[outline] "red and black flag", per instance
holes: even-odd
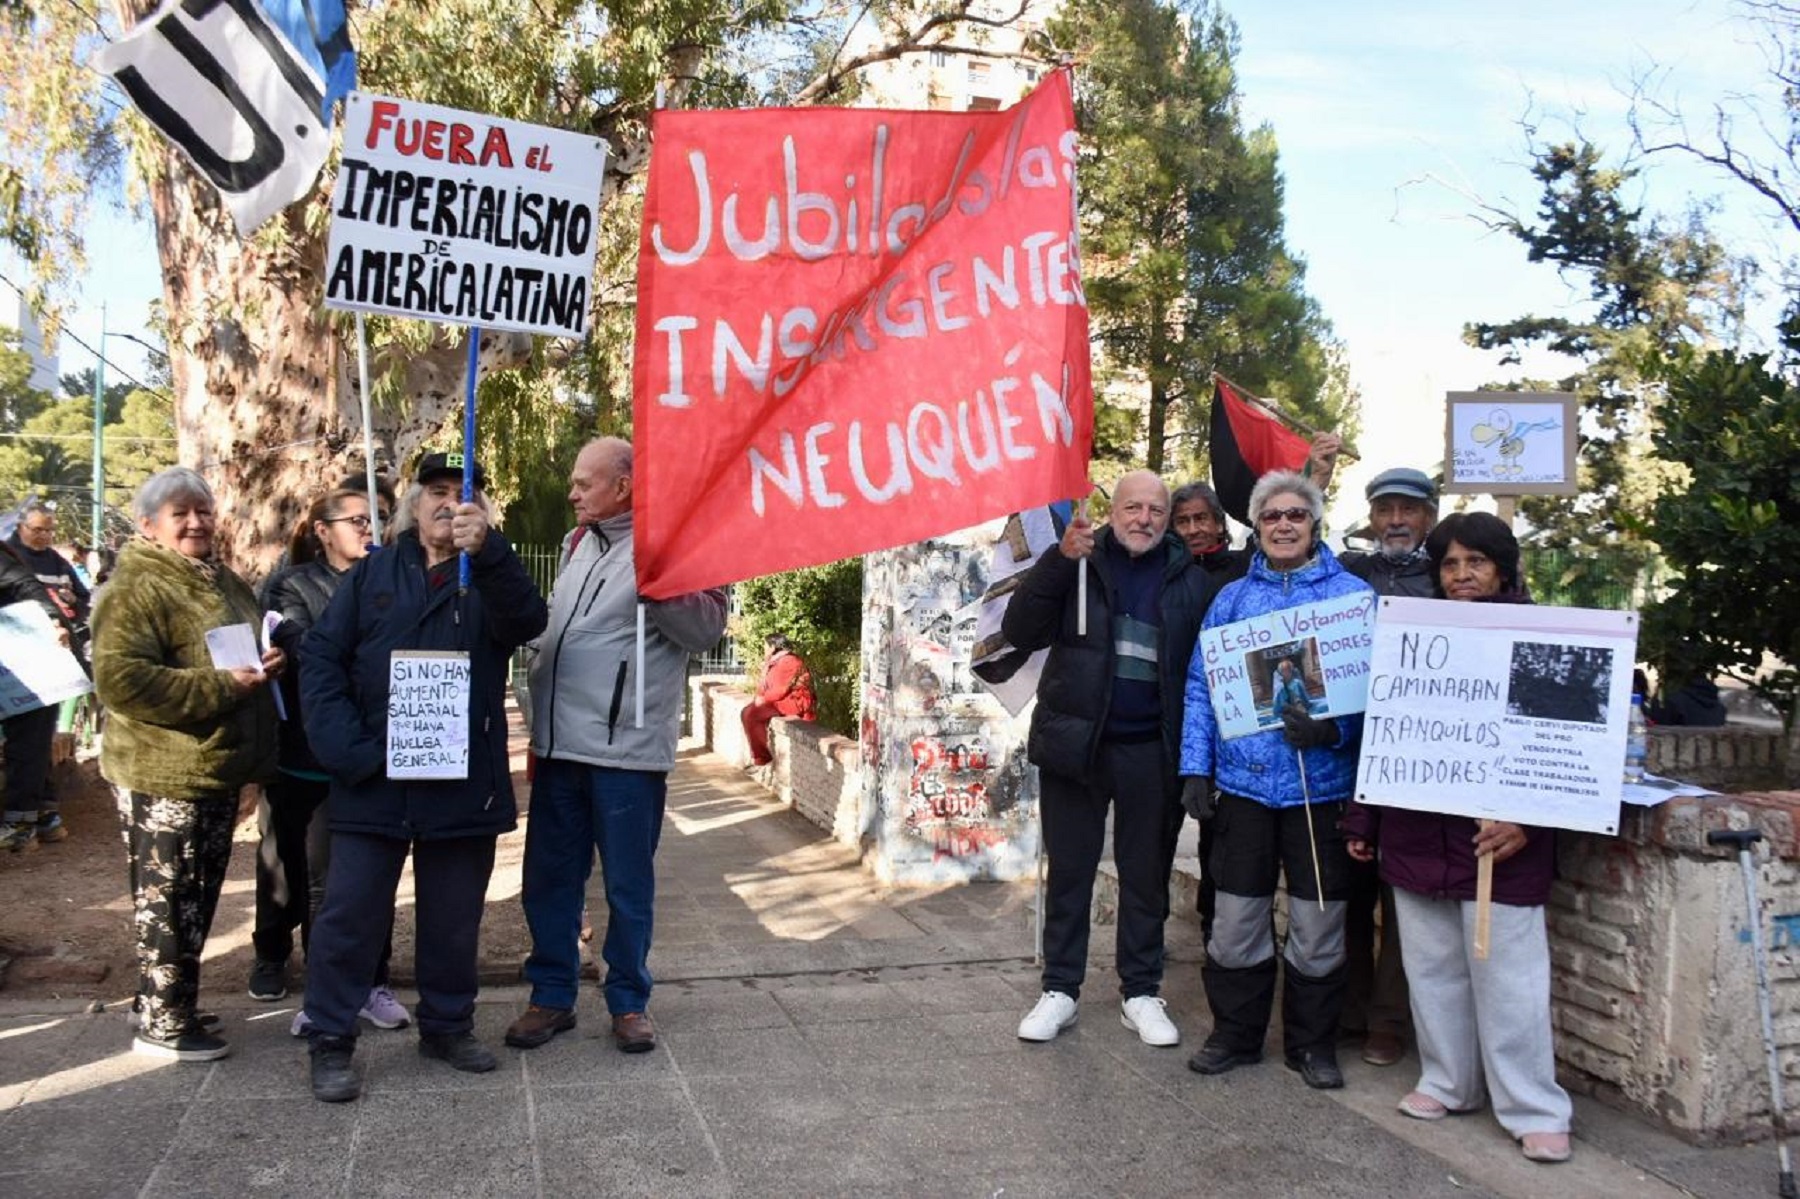
[[[1210,426],[1210,452],[1212,483],[1226,512],[1241,523],[1253,524],[1247,509],[1253,485],[1262,475],[1274,470],[1301,470],[1310,455],[1310,441],[1284,426],[1265,409],[1245,401],[1227,380],[1216,374]]]

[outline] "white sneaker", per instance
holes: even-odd
[[[1047,1042],[1053,1040],[1062,1030],[1071,1026],[1076,1022],[1078,1014],[1076,999],[1064,993],[1055,991],[1045,991],[1031,1011],[1020,1023],[1017,1034],[1019,1039],[1032,1042]]]
[[[1180,1040],[1179,1031],[1166,1015],[1166,1002],[1157,996],[1139,996],[1124,1000],[1120,1018],[1125,1028],[1135,1031],[1146,1045],[1159,1047],[1176,1046]]]

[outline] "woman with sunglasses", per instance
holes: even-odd
[[[256,864],[255,957],[248,988],[251,997],[271,1003],[288,994],[287,969],[296,927],[301,930],[303,948],[309,940],[312,916],[318,910],[326,878],[330,837],[323,809],[330,783],[309,745],[300,708],[300,642],[322,614],[343,578],[372,549],[373,527],[366,490],[341,486],[316,500],[294,530],[286,566],[265,581],[262,598],[264,608],[282,616],[272,641],[287,652],[292,667],[281,684],[288,717],[280,726],[279,774],[265,788],[258,812],[261,837]],[[387,958],[385,953],[361,1016],[382,1029],[406,1027],[411,1017],[387,987]],[[382,529],[387,529],[393,502],[391,493],[377,492]],[[304,1013],[298,1013],[291,1031],[297,1036],[305,1033]]]
[[[1189,666],[1186,690],[1180,772],[1184,776],[1183,805],[1197,819],[1213,818],[1213,842],[1204,869],[1217,883],[1216,908],[1202,973],[1214,1029],[1188,1066],[1202,1075],[1220,1074],[1261,1061],[1279,973],[1271,917],[1276,886],[1284,872],[1289,902],[1283,1003],[1285,1063],[1315,1090],[1342,1087],[1335,1042],[1345,983],[1344,923],[1350,864],[1338,825],[1354,784],[1361,716],[1316,720],[1297,702],[1278,711],[1281,726],[1227,740],[1220,736],[1205,668],[1204,632]],[[1371,589],[1343,568],[1321,540],[1322,494],[1307,478],[1291,472],[1272,472],[1257,482],[1248,505],[1257,532],[1247,574],[1218,593],[1203,622],[1204,630]]]

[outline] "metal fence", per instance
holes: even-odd
[[[548,598],[555,582],[561,545],[517,544],[513,547],[542,594]],[[711,649],[690,658],[689,674],[742,674],[747,668],[734,643],[728,635]],[[523,703],[529,702],[525,692],[528,651],[522,651],[512,659],[512,682]],[[736,595],[734,590],[727,588],[732,614],[736,612]]]

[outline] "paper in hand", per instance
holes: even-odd
[[[265,652],[274,645],[272,639],[274,632],[284,619],[281,614],[273,611],[266,611],[262,623],[262,645]],[[284,721],[288,719],[283,693],[277,684],[271,687],[278,718]]]

